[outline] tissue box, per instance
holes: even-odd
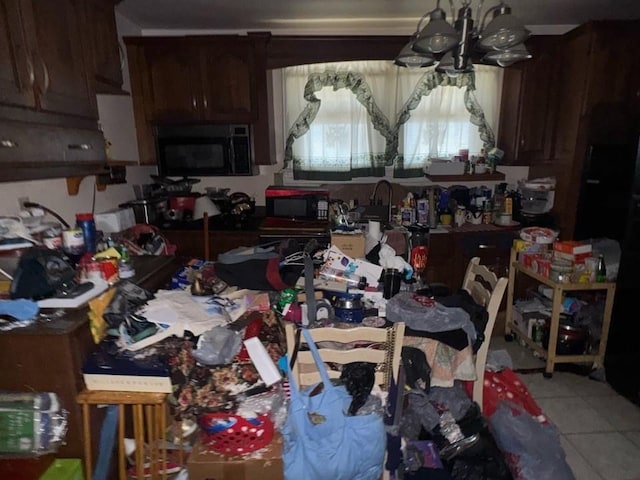
[[[112,233],[121,232],[129,228],[133,227],[136,223],[133,209],[129,208],[118,208],[120,209],[115,209],[96,214],[94,219],[96,226],[96,230],[102,231],[104,233]]]
[[[432,159],[431,163],[425,167],[425,173],[428,175],[460,175],[464,174],[465,162],[436,159]]]

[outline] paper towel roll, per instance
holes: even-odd
[[[381,233],[381,226],[380,222],[376,221],[369,221],[368,224],[368,236],[369,236],[377,241],[381,240],[380,239]]]

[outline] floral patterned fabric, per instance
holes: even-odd
[[[198,364],[193,356],[193,352],[196,347],[196,339],[180,338],[173,337],[164,341],[162,347],[163,354],[169,368],[174,391],[170,398],[173,416],[177,419],[196,418],[203,413],[216,412],[235,412],[238,395],[263,384],[255,367],[251,361],[236,361],[231,364],[212,367]],[[265,346],[272,360],[276,363],[286,352],[286,343],[282,321],[279,315],[272,311],[264,312],[249,312],[245,314],[252,318],[245,319],[250,323],[257,316],[262,317],[262,327],[258,337]]]

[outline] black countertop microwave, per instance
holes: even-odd
[[[159,174],[163,176],[189,176],[193,177],[212,176],[246,176],[254,174],[254,168],[252,164],[250,126],[235,124],[201,124],[197,125],[159,125],[154,128]]]

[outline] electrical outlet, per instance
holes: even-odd
[[[25,203],[30,201],[28,197],[19,197],[18,200],[19,210],[21,211],[26,210]]]

